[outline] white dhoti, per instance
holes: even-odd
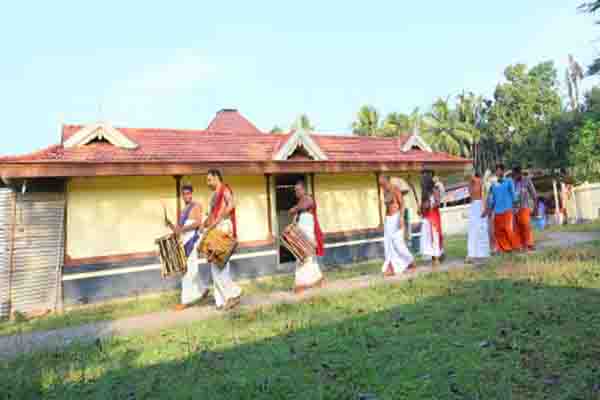
[[[483,211],[483,204],[482,200],[475,200],[471,202],[469,217],[468,240],[468,258],[486,258],[490,256],[490,238],[488,220],[486,217],[482,218],[481,215]]]
[[[295,275],[295,285],[296,289],[309,288],[320,282],[323,278],[322,272],[316,259],[316,257],[308,257],[303,264],[297,260],[297,265]],[[307,237],[314,242],[316,241],[314,231],[315,228],[313,215],[307,212],[304,212],[300,214],[297,225]]]
[[[187,271],[182,278],[181,283],[181,304],[188,305],[197,301],[203,297],[209,287],[209,283],[203,279],[199,272],[199,265],[198,253],[195,246],[187,260]],[[182,233],[182,242],[186,243],[194,236],[195,232],[193,231]],[[192,224],[196,221],[188,219],[185,223],[186,226]],[[202,238],[200,237],[196,243],[199,243]]]
[[[428,219],[423,218],[421,227],[420,246],[420,251],[422,256],[427,257],[440,257],[443,253],[443,248],[441,247],[440,234],[432,225]]]
[[[241,296],[243,290],[236,284],[235,284],[231,278],[230,269],[230,263],[228,262],[223,269],[211,263],[210,266],[214,289],[214,295],[216,306],[221,307],[225,305],[230,300]],[[226,233],[231,234],[232,232],[232,224],[230,220],[222,220],[216,228]]]
[[[386,272],[390,265],[395,274],[403,272],[408,266],[414,262],[414,258],[406,245],[404,238],[404,231],[400,225],[400,214],[398,211],[395,215],[385,217],[384,232],[384,244],[385,260],[382,267],[382,272]]]

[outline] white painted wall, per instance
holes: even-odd
[[[468,227],[469,204],[450,207],[440,209],[442,221],[442,226],[443,234],[446,235],[463,234],[467,233]]]
[[[578,220],[592,220],[600,218],[600,183],[594,183],[592,184],[583,184],[573,189],[574,197],[567,203],[574,203],[573,206],[568,209],[575,208],[576,214]]]

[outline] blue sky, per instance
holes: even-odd
[[[439,96],[453,95],[464,89],[490,96],[506,65],[518,62],[532,64],[550,59],[556,62],[562,79],[568,53],[573,53],[582,64],[588,64],[598,52],[599,30],[593,24],[592,18],[575,11],[580,1],[550,0],[506,0],[502,2],[459,1],[447,2],[379,1],[362,2],[322,1],[284,2],[280,1],[164,2],[108,1],[98,2],[54,1],[50,2],[14,1],[3,5],[0,20],[0,43],[3,49],[0,64],[0,108],[3,120],[0,154],[27,152],[58,141],[60,123],[86,123],[107,120],[117,126],[204,128],[219,108],[237,108],[260,128],[267,130],[276,124],[287,128],[299,113],[306,112],[319,131],[347,133],[356,112],[362,104],[373,104],[383,113],[394,111],[409,112],[418,106],[425,109]],[[585,86],[597,83],[591,78]]]

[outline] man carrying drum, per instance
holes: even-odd
[[[233,193],[230,187],[224,183],[221,172],[217,170],[208,170],[207,183],[209,187],[213,192],[210,201],[208,218],[204,221],[205,235],[211,230],[216,229],[237,239],[237,233],[235,207]],[[214,263],[209,263],[214,287],[214,294],[216,305],[218,309],[229,309],[239,305],[242,292],[241,288],[232,281],[230,271],[230,264],[228,261],[222,269]]]
[[[295,207],[289,210],[290,215],[295,216],[297,225],[307,238],[316,244],[316,255],[321,257],[324,253],[323,236],[317,217],[317,207],[315,201],[306,192],[304,183],[300,181],[295,186],[295,192],[298,202]],[[300,294],[305,290],[314,287],[323,285],[324,279],[318,263],[314,257],[308,257],[302,262],[298,260],[295,275],[295,293]]]
[[[181,299],[181,303],[176,306],[176,311],[181,311],[193,304],[201,301],[207,297],[209,285],[204,280],[199,272],[198,259],[198,254],[196,247],[200,239],[203,220],[202,204],[193,201],[193,189],[191,185],[184,185],[181,191],[181,195],[185,205],[177,225],[173,224],[167,220],[167,224],[175,234],[180,235],[184,248],[187,259],[187,271],[182,279]]]

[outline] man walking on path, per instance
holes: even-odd
[[[500,252],[508,253],[519,248],[519,242],[514,232],[513,213],[513,202],[515,198],[515,192],[514,183],[511,178],[504,178],[505,168],[503,164],[499,164],[496,168],[496,175],[499,182],[491,187],[486,210],[482,213],[482,217],[487,217],[492,209],[494,213],[494,234],[497,247]]]

